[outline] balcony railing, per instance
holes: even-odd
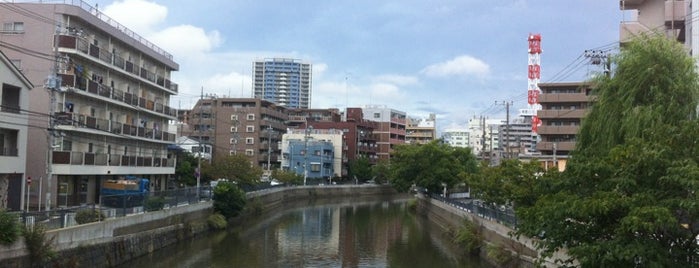
[[[69,151],[54,151],[52,155],[52,164],[84,165],[87,166],[122,166],[145,167],[175,167],[175,160],[166,158],[145,156],[136,156],[113,154],[109,154]]]
[[[81,128],[85,128],[101,130],[107,132],[118,135],[125,135],[150,139],[160,141],[175,142],[176,136],[174,133],[165,132],[155,128],[149,128],[122,123],[120,122],[107,120],[79,114],[61,112],[55,114],[56,125],[70,125]]]
[[[86,40],[70,35],[58,35],[58,46],[62,48],[74,49],[99,60],[100,61],[114,66],[129,73],[158,85],[171,91],[178,92],[178,85],[172,82],[168,79],[160,76],[142,67],[137,66],[133,63],[125,60],[119,56],[113,54],[93,44],[89,44]]]
[[[0,149],[0,156],[18,156],[18,148],[3,147],[1,148]]]
[[[127,93],[117,89],[112,88],[94,81],[79,77],[75,75],[61,74],[62,82],[62,86],[70,87],[79,89],[95,95],[107,98],[130,105],[140,107],[154,112],[163,114],[167,116],[176,117],[177,115],[177,111],[169,106],[144,98],[139,97],[131,93]]]

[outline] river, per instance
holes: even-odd
[[[397,200],[383,198],[369,200],[356,198],[306,201],[289,204],[225,231],[213,232],[153,253],[121,266],[132,268],[138,267],[159,268],[188,267],[441,267],[491,267],[476,257],[470,257],[453,249],[450,243],[440,230],[427,220],[417,216],[408,209],[407,198]]]

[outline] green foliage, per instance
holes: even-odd
[[[379,160],[379,162],[373,166],[371,168],[371,172],[374,179],[377,184],[383,184],[389,181],[389,180],[391,173],[390,165],[388,161],[386,160]]]
[[[696,118],[697,96],[699,88],[693,62],[681,45],[661,37],[645,37],[631,43],[615,60],[617,67],[612,76],[595,81],[599,97],[581,128],[576,149],[559,183],[550,184],[549,194],[544,194],[530,207],[517,210],[519,225],[518,233],[541,238],[540,246],[548,256],[560,248],[566,248],[569,255],[584,267],[694,267],[699,259],[699,248],[695,240],[699,232],[699,145],[699,122]]]
[[[78,224],[82,224],[100,221],[105,219],[106,217],[105,215],[101,213],[101,211],[94,209],[82,209],[77,211],[75,216],[75,220]]]
[[[463,224],[458,230],[454,238],[454,242],[459,245],[463,247],[468,253],[473,255],[477,255],[483,241],[483,238],[479,226],[468,220],[464,220]]]
[[[25,227],[22,232],[23,234],[30,261],[33,267],[47,262],[57,257],[57,252],[53,248],[53,244],[56,236],[47,237],[45,226],[38,224],[32,227]]]
[[[210,215],[207,219],[208,226],[212,229],[219,230],[225,229],[226,228],[228,223],[227,223],[226,219],[223,215],[218,213],[213,213],[215,214]]]
[[[0,244],[9,246],[15,243],[21,234],[21,226],[18,217],[15,215],[7,212],[3,210],[0,210]]]
[[[291,171],[278,170],[274,170],[272,171],[272,175],[271,177],[281,183],[288,185],[299,185],[303,183],[303,176],[302,176]]]
[[[538,197],[542,194],[547,193],[550,188],[548,185],[557,180],[559,175],[557,171],[546,172],[537,161],[524,162],[514,159],[509,159],[501,162],[500,166],[489,166],[484,162],[479,171],[480,172],[470,174],[465,177],[475,197],[483,200],[487,203],[494,203],[502,205],[506,204],[527,207],[533,205]]]
[[[486,248],[486,254],[489,260],[490,260],[501,266],[506,264],[513,260],[514,259],[511,253],[505,249],[502,245],[494,244],[488,244]]]
[[[417,208],[417,199],[410,199],[407,203],[407,209],[412,212],[416,212]]]
[[[230,155],[232,156],[219,157],[215,158],[212,164],[202,163],[202,175],[212,180],[223,178],[236,182],[240,185],[254,185],[258,184],[263,173],[262,169],[253,163],[251,163],[249,158],[244,155]]]
[[[145,212],[146,211],[153,211],[162,210],[164,207],[165,201],[164,197],[158,196],[150,196],[145,200],[144,205]]]
[[[371,179],[372,176],[371,165],[368,158],[364,157],[359,157],[349,162],[348,167],[348,177],[353,178],[359,179],[359,182],[364,182]]]
[[[421,145],[414,144],[397,146],[391,159],[390,170],[390,182],[396,189],[403,192],[408,191],[413,184],[417,186],[428,188],[432,192],[441,192],[443,188],[442,183],[446,184],[448,188],[452,188],[453,186],[462,182],[459,175],[463,173],[469,174],[477,171],[478,165],[475,157],[468,148],[457,148],[444,144],[439,141],[434,141],[430,143]]]
[[[245,206],[246,202],[246,197],[245,192],[236,185],[230,182],[221,182],[214,188],[213,205],[214,211],[223,215],[227,219],[229,219],[239,215],[242,210]]]
[[[196,183],[195,170],[198,164],[198,159],[190,153],[186,152],[182,152],[177,155],[177,163],[175,173],[178,182],[189,186],[193,186],[197,184]]]

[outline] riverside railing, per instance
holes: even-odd
[[[439,195],[429,195],[429,197],[475,215],[485,219],[497,221],[497,222],[508,226],[514,229],[517,227],[517,219],[513,209],[506,207],[497,207],[485,204],[475,199],[468,202],[463,202],[443,197]]]
[[[122,217],[130,215],[160,210],[202,202],[211,200],[213,194],[211,186],[204,186],[199,188],[199,190],[195,187],[171,190],[150,192],[145,194],[138,194],[104,195],[100,196],[98,204],[91,204],[65,208],[61,208],[49,211],[25,211],[16,213],[21,223],[27,226],[33,226],[37,224],[41,224],[48,230],[63,228],[78,225],[78,223],[75,219],[78,212],[84,210],[97,210],[106,218]]]

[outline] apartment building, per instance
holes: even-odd
[[[30,200],[32,207],[73,206],[83,204],[99,203],[99,189],[103,180],[129,175],[150,178],[153,190],[165,189],[168,180],[175,171],[175,159],[168,152],[168,145],[175,143],[175,132],[168,129],[168,122],[176,119],[177,111],[169,106],[170,97],[178,93],[178,85],[171,81],[171,73],[179,68],[173,56],[84,2],[79,0],[61,3],[6,3],[2,16],[4,28],[0,31],[3,47],[9,48],[6,55],[18,65],[34,85],[45,85],[49,90],[39,89],[31,91],[29,110],[36,114],[54,114],[52,121],[47,117],[32,117],[29,121],[29,146],[27,156],[27,175],[43,183],[41,197]]]
[[[405,144],[406,140],[406,130],[407,124],[405,112],[379,105],[368,105],[363,108],[363,120],[372,121],[376,123],[373,133],[378,149],[377,153],[378,159],[390,160],[390,156],[395,146],[401,144]]]
[[[406,133],[406,143],[411,144],[425,144],[430,142],[436,139],[437,132],[436,131],[436,118],[435,114],[430,114],[428,118],[417,118],[409,117],[407,118]]]
[[[0,169],[0,210],[7,210],[16,211],[25,209],[26,194],[31,183],[31,179],[26,172],[28,126],[29,116],[36,116],[28,111],[29,99],[29,91],[34,90],[32,83],[16,67],[4,53],[0,50]]]
[[[312,65],[297,59],[281,58],[266,58],[268,59],[257,60],[253,62],[253,97],[269,101],[288,108],[310,108],[311,100],[312,78]]]
[[[544,161],[547,166],[558,166],[559,170],[565,169],[565,165],[570,152],[575,148],[576,136],[579,131],[582,118],[584,118],[594,99],[594,97],[590,95],[591,89],[588,84],[581,82],[563,82],[561,83],[540,83],[541,94],[539,96],[539,101],[542,107],[538,112],[538,116],[541,121],[541,126],[538,127],[538,133],[541,140],[537,143],[536,148],[542,155],[541,161]]]
[[[279,143],[281,142],[282,134],[286,132],[286,127],[285,123],[288,119],[287,109],[272,102],[255,98],[224,98],[208,97],[197,102],[189,114],[189,124],[183,127],[182,135],[211,146],[213,150],[213,158],[225,155],[243,154],[249,157],[251,162],[265,169],[274,169],[271,165],[278,163],[280,152]]]
[[[442,133],[442,138],[444,142],[452,147],[469,148],[469,144],[470,136],[469,130],[465,128],[451,128],[445,129]]]
[[[317,183],[322,182],[331,178],[342,176],[343,170],[344,144],[344,132],[340,129],[318,129],[311,127],[303,129],[290,129],[283,135],[281,144],[282,158],[279,158],[281,169],[292,172],[313,180]]]

